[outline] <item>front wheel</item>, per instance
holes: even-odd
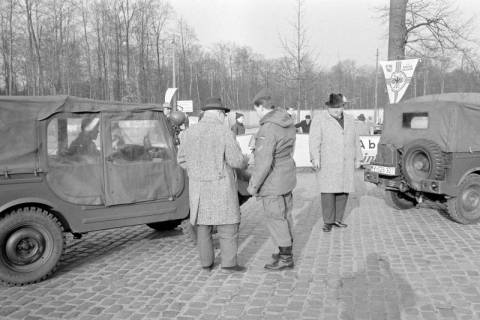
[[[176,219],[178,220],[173,220],[160,222],[152,223],[147,224],[149,227],[158,231],[166,231],[174,229],[178,226],[180,225],[183,220],[184,219]]]
[[[416,200],[403,193],[399,191],[391,190],[385,190],[385,198],[386,202],[389,206],[399,210],[404,210],[412,208],[416,206]]]
[[[62,226],[58,219],[50,213],[42,209],[32,207],[15,210],[4,216],[0,221],[0,280],[11,285],[21,285],[38,282],[50,276],[55,270],[59,262],[65,248],[66,241]]]
[[[454,197],[447,200],[448,212],[451,218],[457,222],[463,224],[472,224],[478,222],[480,219],[480,176],[475,174],[469,174],[460,185],[460,191],[456,198]]]

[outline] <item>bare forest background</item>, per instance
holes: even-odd
[[[295,13],[289,22],[291,34],[280,35],[278,40],[284,49],[284,56],[277,59],[267,59],[251,48],[231,42],[216,44],[207,48],[199,42],[192,27],[175,13],[168,1],[158,0],[0,0],[0,95],[71,95],[96,99],[156,103],[163,102],[165,90],[173,85],[172,70],[174,65],[179,100],[193,100],[195,111],[209,96],[218,95],[233,109],[249,109],[253,97],[260,88],[269,87],[278,98],[278,105],[303,109],[322,107],[330,92],[342,92],[351,99],[353,108],[373,108],[375,100],[375,52],[372,52],[372,64],[363,66],[351,60],[340,61],[330,68],[321,67],[321,54],[310,51],[308,39],[312,37],[304,20],[304,13],[308,4],[303,0],[291,1]],[[407,15],[407,57],[421,57],[414,81],[405,97],[432,93],[480,90],[480,74],[475,63],[477,43],[466,34],[474,24],[473,20],[458,22],[458,15],[448,1],[408,0]],[[378,73],[378,106],[384,106],[388,100],[382,73]],[[387,8],[376,8],[379,20],[388,19]],[[444,39],[428,30],[436,30]],[[448,28],[462,34],[449,33]]]

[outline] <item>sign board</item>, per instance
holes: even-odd
[[[372,163],[376,156],[378,148],[378,143],[380,139],[380,135],[362,135],[364,136],[360,136],[360,141],[361,151],[362,155],[361,164],[364,165]]]
[[[168,88],[165,94],[165,103],[171,104],[170,103],[173,97],[177,90],[177,88]]]
[[[193,112],[193,101],[191,100],[178,100],[177,103],[178,110],[184,112]]]
[[[406,60],[402,60],[380,61],[385,76],[387,89],[390,103],[393,104],[397,103],[400,101],[409,85],[413,76],[415,69],[419,59],[408,59]]]
[[[309,142],[309,135],[307,134],[298,134],[297,133],[296,138],[294,153],[294,160],[297,167],[311,167],[312,165],[310,161]]]

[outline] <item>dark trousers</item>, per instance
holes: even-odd
[[[323,219],[325,224],[331,224],[335,222],[342,222],[348,198],[349,193],[321,193],[321,200]]]
[[[293,223],[292,219],[293,199],[292,193],[287,193],[289,194],[278,196],[265,196],[261,198],[262,200],[263,207],[267,220],[266,225],[272,238],[273,243],[275,247],[287,247],[292,246],[293,240],[292,231]]]

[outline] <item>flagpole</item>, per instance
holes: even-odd
[[[374,123],[377,124],[378,116],[378,69],[379,51],[377,47],[376,54],[376,60],[375,79],[375,87],[374,106]]]

